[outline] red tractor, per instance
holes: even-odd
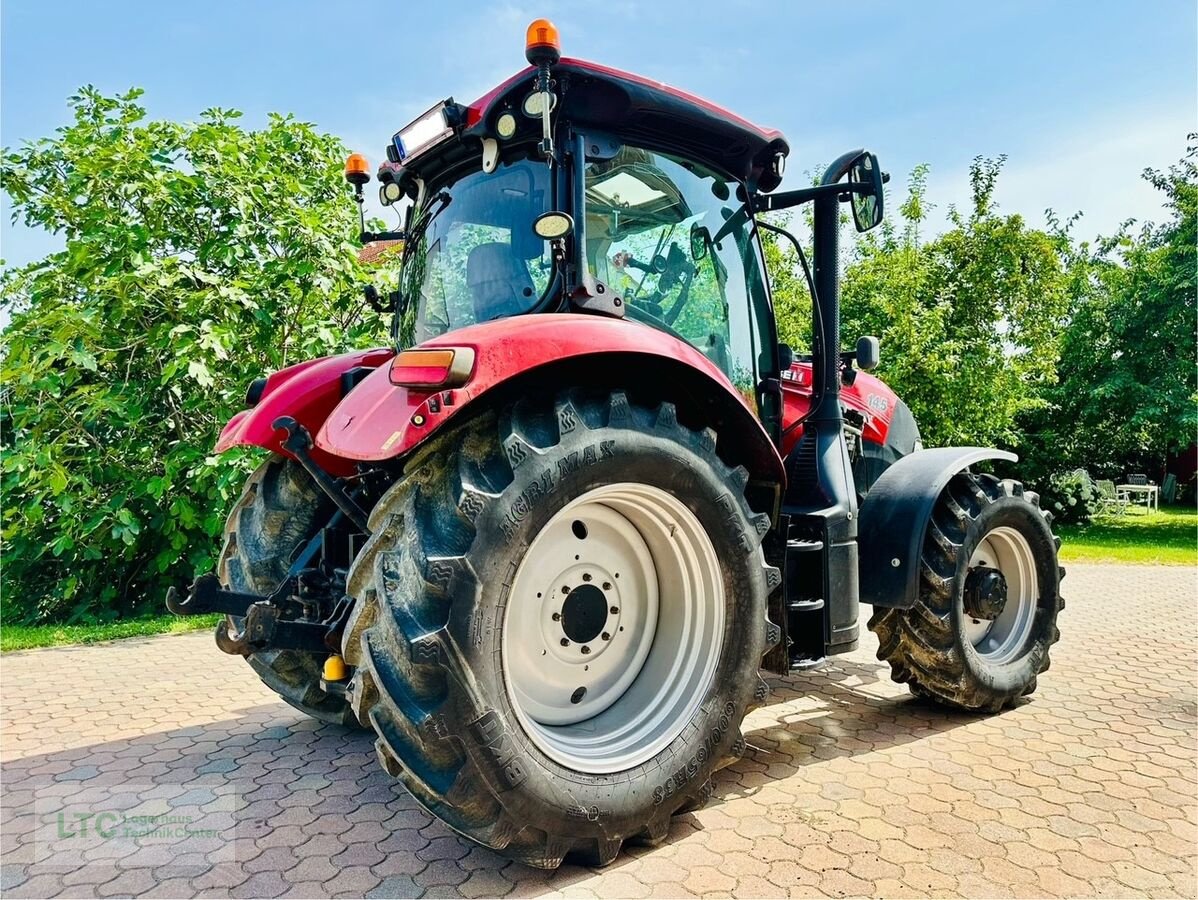
[[[1035,494],[970,468],[1011,454],[979,447],[923,449],[911,411],[867,370],[878,362],[875,338],[841,352],[837,262],[841,202],[863,232],[881,221],[884,177],[874,154],[854,149],[831,164],[818,185],[778,193],[789,148],[785,138],[676,88],[559,54],[556,29],[542,19],[528,29],[528,67],[467,107],[447,99],[396,134],[377,175],[384,204],[408,200],[400,287],[392,296],[394,346],[309,361],[255,381],[216,449],[252,444],[271,450],[230,515],[219,570],[167,599],[175,613],[224,612],[217,645],[244,658],[288,702],[318,719],[373,728],[380,762],[431,812],[462,834],[525,863],[554,868],[568,855],[605,865],[627,840],[660,840],[674,815],[705,802],[715,773],[746,751],[740,723],[769,693],[761,668],[783,675],[858,646],[858,604],[871,604],[880,657],[917,695],[967,710],[996,711],[1033,691],[1058,635],[1058,547]],[[761,245],[761,213],[813,203],[812,355],[798,360],[779,340]],[[346,168],[360,204],[369,172],[356,154]]]

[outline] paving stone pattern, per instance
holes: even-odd
[[[6,897],[160,896],[451,897],[928,896],[1198,896],[1198,727],[1196,723],[1196,571],[1187,567],[1073,566],[1065,583],[1064,637],[1033,699],[994,718],[948,713],[912,699],[874,658],[876,641],[866,633],[860,650],[799,678],[772,679],[772,702],[746,721],[747,754],[719,777],[710,805],[678,819],[663,846],[631,848],[602,871],[567,865],[554,874],[526,868],[469,843],[433,819],[378,768],[368,735],[310,721],[274,697],[241,660],[218,653],[208,633],[9,654],[0,659],[2,799],[0,889]]]

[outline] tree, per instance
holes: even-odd
[[[13,315],[4,337],[0,457],[4,514],[4,618],[11,620],[111,618],[157,607],[166,588],[211,567],[225,512],[240,486],[247,465],[215,460],[210,449],[221,425],[240,405],[248,381],[287,364],[380,337],[380,320],[360,302],[354,207],[343,195],[341,142],[289,117],[274,115],[257,131],[239,127],[237,111],[209,109],[193,124],[146,120],[137,90],[107,98],[89,87],[70,99],[74,120],[51,137],[3,153],[1,176],[18,220],[62,236],[65,249],[0,277],[0,301]]]
[[[900,225],[891,222],[859,239],[846,270],[842,290],[843,334],[850,338],[863,333],[880,335],[883,351],[878,373],[913,410],[927,444],[1008,444],[1016,438],[1016,416],[1042,405],[1041,391],[1052,382],[1068,297],[1063,243],[1060,236],[1028,227],[1021,215],[1000,215],[992,199],[1003,161],[978,158],[971,167],[972,207],[967,216],[951,209],[948,230],[925,244],[918,233],[926,214],[924,166],[912,174],[908,196],[900,208]]]
[[[927,444],[1013,443],[1017,438],[1016,417],[1043,405],[1043,388],[1053,381],[1060,334],[1068,304],[1067,238],[1059,233],[1030,229],[1020,215],[1000,216],[992,199],[1003,161],[977,158],[971,168],[972,206],[968,215],[950,210],[948,231],[925,243],[919,233],[929,209],[925,199],[927,166],[916,167],[897,217],[887,217],[878,230],[859,237],[842,255],[842,337],[848,345],[864,333],[880,336],[883,360],[877,372],[913,410]],[[781,339],[797,347],[810,346],[810,298],[790,245],[766,233],[764,242]]]
[[[1126,226],[1115,237],[1079,247],[1072,264],[1074,275],[1070,320],[1064,335],[1058,383],[1046,393],[1048,404],[1043,413],[1028,416],[1023,446],[1038,467],[1059,470],[1080,465],[1108,477],[1120,476],[1128,466],[1144,467],[1161,461],[1169,451],[1189,447],[1198,431],[1198,395],[1194,390],[1198,364],[1195,346],[1195,281],[1198,269],[1198,145],[1191,146],[1186,157],[1167,171],[1145,170],[1144,177],[1165,194],[1173,218],[1163,225],[1145,225],[1134,235]]]

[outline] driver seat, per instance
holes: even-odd
[[[535,299],[534,286],[525,261],[517,257],[512,246],[502,242],[488,242],[473,248],[467,257],[466,280],[473,299],[476,323],[503,317],[517,315],[526,312]]]

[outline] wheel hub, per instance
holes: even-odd
[[[1026,538],[1015,528],[1000,526],[984,534],[971,556],[963,590],[964,635],[980,658],[991,664],[1002,665],[1018,659],[1023,652],[1033,629],[1039,598],[1038,582],[1034,556]]]
[[[607,598],[601,589],[588,582],[570,590],[564,602],[560,619],[563,632],[568,640],[584,645],[588,645],[602,634],[607,634],[610,640],[610,633],[603,631],[609,617],[609,604]]]
[[[1002,613],[1007,602],[1008,590],[1006,579],[1000,570],[985,566],[978,566],[970,571],[965,579],[964,602],[966,613],[976,619],[991,621],[997,619]]]

